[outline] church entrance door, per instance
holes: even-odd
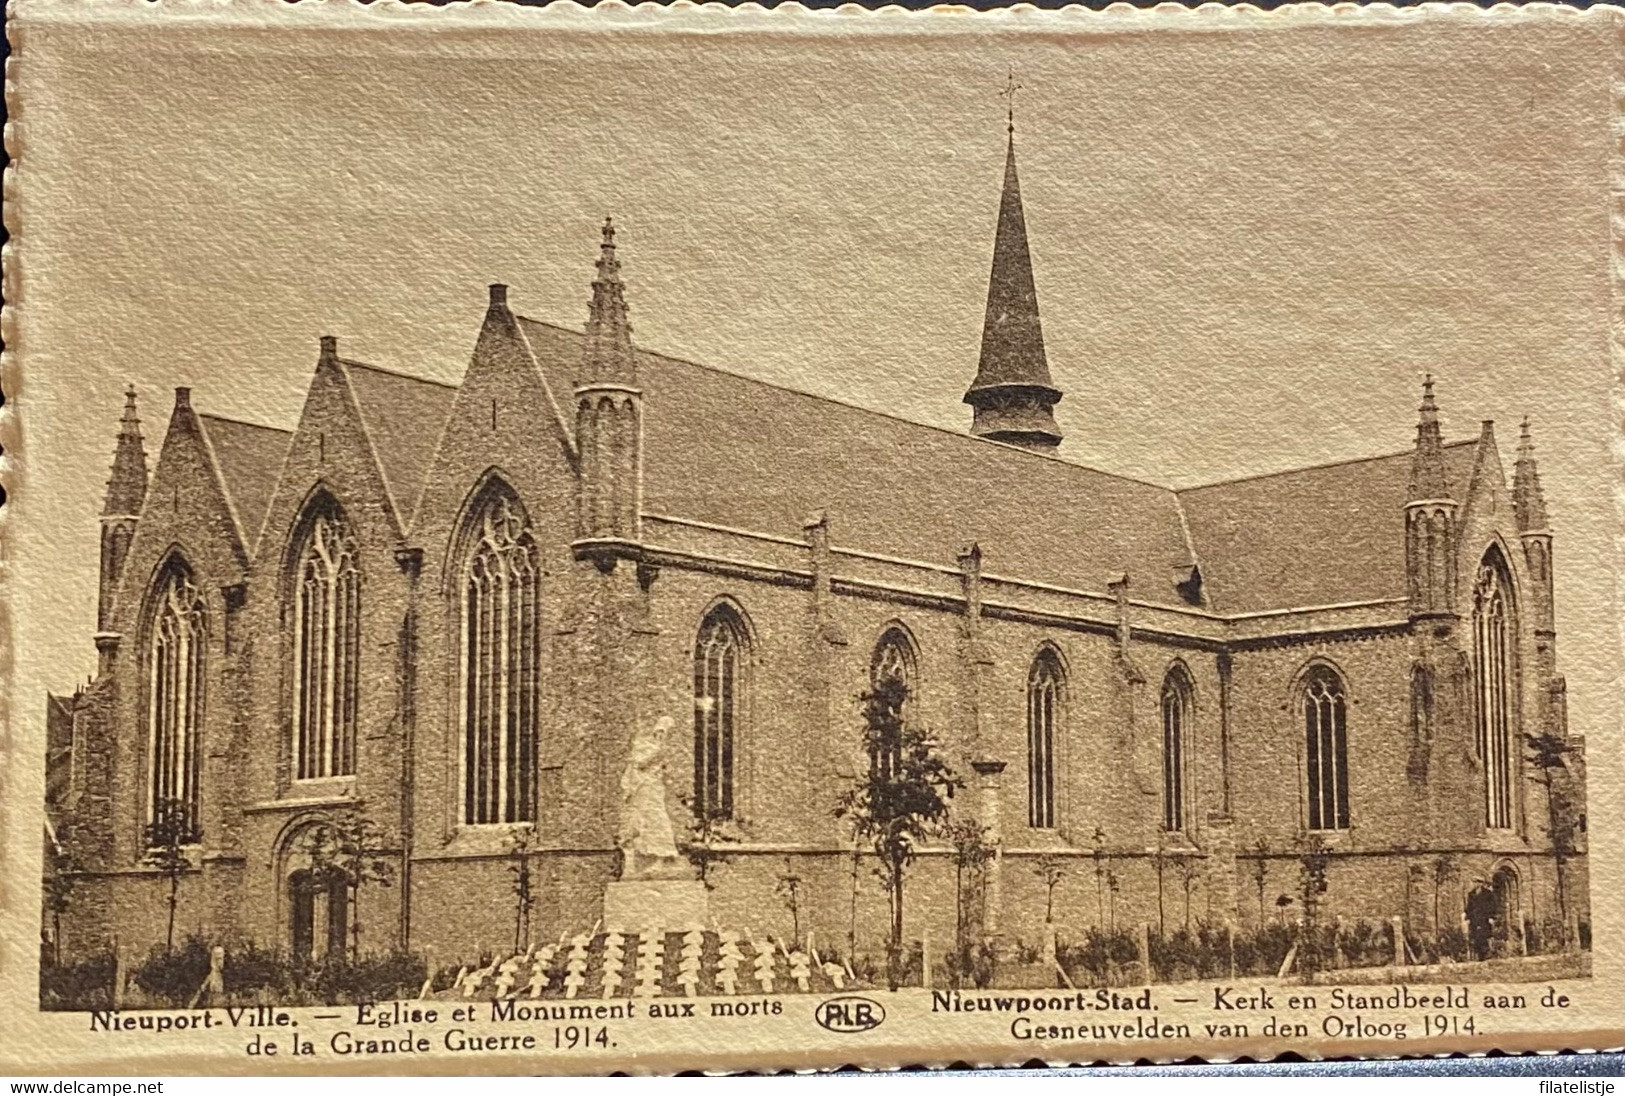
[[[1473,957],[1480,960],[1520,953],[1521,917],[1517,874],[1509,865],[1503,865],[1494,872],[1489,882],[1481,882],[1469,892],[1466,902],[1466,914],[1469,942]]]
[[[347,950],[348,908],[348,889],[342,876],[335,873],[319,874],[309,869],[299,869],[289,876],[291,951],[296,962],[321,962],[330,956],[343,957]]]

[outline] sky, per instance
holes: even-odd
[[[71,689],[93,670],[98,515],[126,383],[140,389],[149,454],[156,456],[174,385],[190,385],[200,410],[291,428],[323,334],[337,334],[344,355],[455,382],[472,350],[489,282],[507,282],[522,314],[571,326],[584,322],[600,219],[615,215],[637,340],[641,346],[955,430],[967,428],[1003,161],[1006,73],[1014,72],[1022,192],[1066,459],[1176,486],[1409,448],[1423,373],[1435,374],[1447,439],[1471,438],[1493,418],[1509,471],[1520,418],[1531,416],[1557,544],[1557,619],[1573,725],[1618,753],[1621,650],[1621,416],[1610,186],[1617,182],[1617,20],[1408,14],[1358,25],[1328,17],[1037,15],[758,16],[380,11],[254,1],[152,14],[115,4],[73,26],[72,7],[24,3],[14,62],[23,96],[13,139],[21,160],[15,341],[22,364],[20,482],[7,523],[18,725],[41,719],[29,697]]]

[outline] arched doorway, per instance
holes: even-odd
[[[290,913],[290,950],[295,962],[320,962],[331,956],[343,956],[347,951],[348,909],[348,888],[343,876],[335,872],[318,872],[308,868],[299,868],[289,874],[287,882]]]
[[[292,959],[297,963],[320,963],[331,957],[344,957],[348,950],[351,922],[351,894],[346,877],[332,865],[331,856],[323,855],[324,839],[332,831],[326,822],[316,821],[299,827],[285,842],[281,873],[285,906],[284,935]]]
[[[1522,950],[1522,924],[1518,874],[1510,864],[1503,864],[1497,867],[1488,881],[1481,880],[1469,891],[1466,901],[1466,914],[1469,942],[1473,958],[1481,960],[1497,957],[1520,954]]]

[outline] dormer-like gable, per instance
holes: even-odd
[[[311,494],[320,489],[333,497],[364,537],[397,546],[404,543],[410,507],[415,501],[426,461],[413,455],[413,445],[426,452],[428,443],[421,425],[414,430],[407,420],[435,417],[435,401],[449,402],[450,389],[340,358],[335,338],[324,337],[302,411],[268,509],[255,558],[274,565],[288,549],[288,542]]]
[[[427,474],[412,528],[413,539],[437,562],[431,564],[438,574],[472,491],[490,475],[498,476],[520,495],[529,514],[544,527],[558,521],[558,530],[537,533],[543,542],[565,543],[570,533],[576,456],[573,437],[561,409],[560,398],[569,399],[569,390],[559,391],[544,377],[524,325],[509,308],[506,286],[492,285],[488,305],[465,374],[457,390]]]
[[[159,570],[172,555],[179,554],[214,600],[222,588],[242,582],[251,561],[241,506],[234,504],[205,419],[192,408],[190,389],[179,388],[146,496],[140,520],[122,574],[122,591],[118,599],[113,631],[131,634],[138,624],[143,595]]]

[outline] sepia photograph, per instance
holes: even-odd
[[[1619,11],[1401,9],[917,11],[313,3],[23,0],[10,10],[4,443],[5,1003],[39,1039],[1,1052],[15,1072],[610,1072],[1606,1049],[1621,1043],[1622,546]]]

